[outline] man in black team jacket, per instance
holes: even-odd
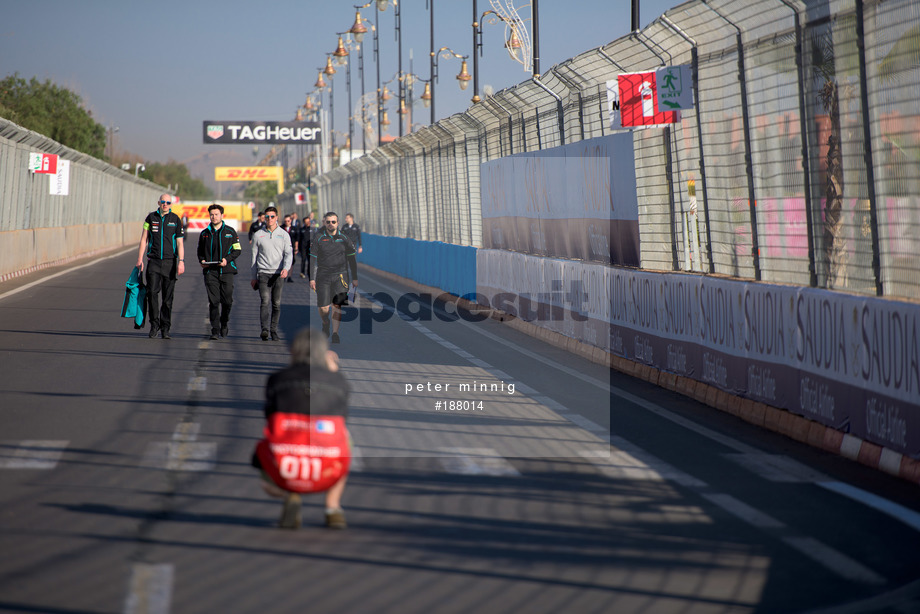
[[[340,231],[351,240],[359,254],[363,251],[360,226],[354,221],[354,217],[352,213],[346,213],[345,218],[345,224],[340,229]]]
[[[210,340],[215,340],[219,337],[227,337],[229,315],[233,300],[233,280],[238,271],[235,261],[241,253],[241,245],[235,229],[223,222],[224,207],[215,203],[208,207],[210,223],[199,235],[197,258],[202,267],[209,305],[209,313],[211,328]]]
[[[317,292],[317,303],[323,324],[323,333],[329,335],[329,312],[331,305],[335,306],[332,319],[332,343],[340,343],[338,332],[341,318],[341,306],[347,303],[348,284],[346,280],[347,268],[351,274],[351,282],[354,287],[358,286],[356,251],[350,239],[337,231],[338,218],[336,213],[330,212],[323,217],[323,230],[315,234],[311,243],[311,276],[310,287]]]
[[[161,331],[163,339],[170,339],[171,315],[174,290],[177,278],[185,272],[184,261],[184,234],[179,216],[171,212],[172,197],[168,194],[162,194],[158,202],[159,208],[151,213],[145,218],[143,230],[139,245],[137,265],[140,271],[144,271],[144,257],[147,256],[146,279],[147,283],[148,317],[151,326],[149,336],[154,339]],[[162,305],[159,303],[162,292]]]

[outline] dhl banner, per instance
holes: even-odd
[[[284,169],[280,166],[259,166],[255,167],[215,167],[215,181],[278,181],[278,194],[284,192]]]
[[[171,211],[181,217],[187,214],[189,221],[188,230],[193,233],[205,228],[209,222],[208,207],[213,203],[209,201],[191,201],[176,203],[172,206]],[[252,208],[247,204],[228,204],[220,202],[224,209],[224,221],[238,231],[252,220]]]

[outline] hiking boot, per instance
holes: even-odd
[[[331,343],[336,344],[340,343],[340,339],[339,334],[334,332],[332,335],[331,339]]]
[[[288,493],[283,503],[282,512],[279,522],[279,527],[286,529],[298,529],[301,525],[301,496],[295,493]]]
[[[169,333],[169,330],[165,328],[161,330],[161,335],[163,339],[171,339],[171,337]]]
[[[279,336],[276,331],[271,331],[271,338],[273,341],[277,341],[279,340]]]
[[[267,330],[262,330],[260,336],[263,341],[265,341],[269,339],[269,331]]]
[[[149,334],[149,338],[156,338],[160,332],[158,327],[151,327]]]
[[[327,510],[325,514],[325,526],[332,529],[345,529],[347,525],[345,518],[344,512],[341,508],[333,510]]]
[[[216,340],[219,338],[218,331],[214,330],[212,330],[209,339],[212,340]]]

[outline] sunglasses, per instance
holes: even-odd
[[[158,204],[171,204],[171,201],[167,201],[162,200],[158,201]]]
[[[336,221],[329,220],[324,223],[331,225],[336,225],[337,223],[337,221]]]
[[[270,214],[265,216],[265,217],[269,218],[273,218],[271,219],[278,217],[275,215]]]

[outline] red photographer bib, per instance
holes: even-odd
[[[257,444],[256,453],[264,470],[279,487],[292,492],[309,493],[325,491],[347,474],[351,458],[344,418],[340,416],[310,416],[292,413],[276,413],[271,415],[264,432],[264,439]]]

